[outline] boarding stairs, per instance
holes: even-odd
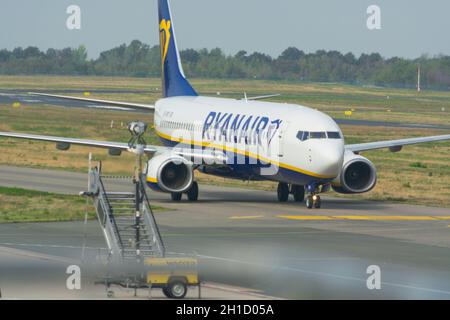
[[[131,178],[122,178],[130,182],[129,190],[121,192],[111,191],[104,187],[114,181],[117,177],[102,176],[100,163],[98,166],[90,169],[89,174],[89,189],[86,195],[90,195],[93,199],[99,221],[107,244],[109,255],[108,254],[109,261],[117,263],[138,262],[143,262],[146,258],[153,257],[165,257],[165,251],[164,245],[148,199],[146,194],[145,185],[142,178],[138,180]]]

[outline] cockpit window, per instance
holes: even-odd
[[[326,139],[327,137],[325,132],[311,132],[310,134],[310,138],[313,139]]]
[[[297,138],[301,141],[305,141],[309,139],[309,132],[301,131],[299,131],[297,135]]]
[[[317,132],[299,131],[297,134],[297,139],[298,139],[303,142],[304,141],[311,139],[342,139],[340,132]]]
[[[327,135],[329,139],[341,139],[341,136],[339,132],[327,132]]]

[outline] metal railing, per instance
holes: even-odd
[[[102,229],[108,248],[110,257],[117,262],[121,260],[122,255],[123,243],[114,218],[111,208],[100,174],[100,169],[96,167],[90,170],[90,179],[89,192],[92,193],[97,214],[98,219],[101,225]]]
[[[150,226],[153,231],[153,237],[154,235],[153,244],[157,246],[158,251],[163,258],[166,251],[161,235],[158,225],[155,220],[153,211],[150,204],[148,197],[147,197],[145,185],[142,181],[142,175],[139,180],[139,184],[140,192],[143,196],[142,206],[141,210],[143,213],[144,223]]]
[[[90,178],[89,191],[93,197],[98,219],[101,225],[102,229],[112,260],[119,262],[124,260],[127,247],[124,243],[121,234],[121,230],[118,225],[115,216],[114,207],[108,198],[114,193],[109,194],[106,189],[102,180],[101,169],[101,163],[97,167],[90,169],[89,174]],[[140,222],[147,231],[148,237],[139,240],[138,234],[136,237],[136,244],[145,244],[152,250],[147,254],[150,256],[164,257],[166,250],[148,198],[146,192],[146,188],[142,179],[139,179],[137,187],[139,191],[141,200],[138,198],[140,215]]]

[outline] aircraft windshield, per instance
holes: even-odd
[[[311,139],[340,139],[342,138],[340,133],[338,132],[317,132],[299,131],[297,134],[297,138],[301,141],[305,141]]]

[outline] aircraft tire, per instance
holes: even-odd
[[[313,197],[310,195],[306,197],[306,206],[308,209],[312,209],[314,205]]]
[[[292,193],[296,202],[303,202],[305,199],[305,190],[304,186],[294,185],[292,185],[291,189],[291,193]]]
[[[318,195],[316,201],[314,201],[314,208],[319,209],[321,208],[321,199]]]
[[[281,202],[287,202],[289,197],[289,186],[285,183],[281,183],[281,181],[278,185],[277,192],[278,201]]]
[[[181,201],[182,197],[182,193],[171,193],[171,197],[172,201],[176,201],[177,202]]]
[[[187,192],[187,194],[188,200],[193,202],[198,200],[199,192],[199,190],[198,183],[194,181],[191,187]]]

